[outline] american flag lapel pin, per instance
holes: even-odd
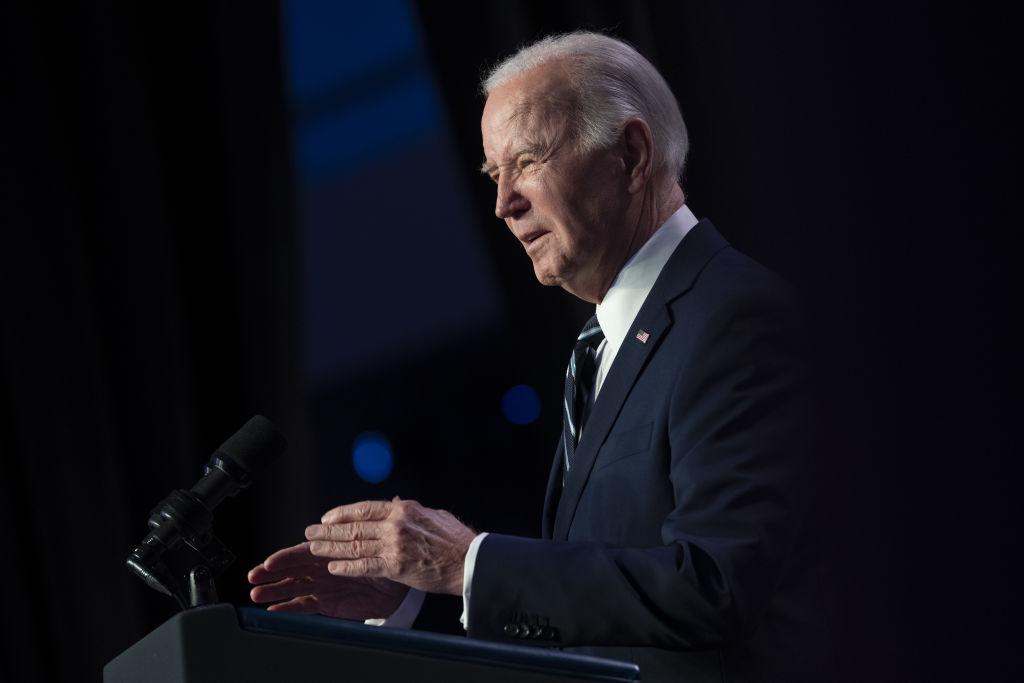
[[[645,344],[650,336],[648,332],[641,329],[636,335],[636,339],[638,339],[641,343]]]

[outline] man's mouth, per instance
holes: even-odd
[[[522,234],[519,238],[527,250],[541,237],[547,233],[547,231],[541,230],[537,230]]]

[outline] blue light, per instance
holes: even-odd
[[[353,444],[352,457],[354,469],[359,477],[368,483],[380,483],[390,475],[393,463],[393,450],[387,438],[381,434],[374,432],[365,432],[357,437]]]
[[[532,423],[537,420],[540,414],[540,402],[536,391],[528,385],[516,385],[507,390],[502,399],[502,412],[511,423],[524,425]]]

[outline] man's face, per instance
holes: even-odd
[[[560,108],[550,103],[566,101],[565,72],[558,63],[549,63],[525,72],[493,90],[487,100],[481,122],[485,158],[484,171],[498,184],[495,212],[523,244],[541,284],[561,286],[584,300],[600,302],[625,260],[626,211],[630,201],[622,159],[611,150],[580,153]]]

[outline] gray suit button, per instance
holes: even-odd
[[[514,637],[518,636],[519,632],[518,624],[512,623],[507,623],[504,627],[505,634]]]

